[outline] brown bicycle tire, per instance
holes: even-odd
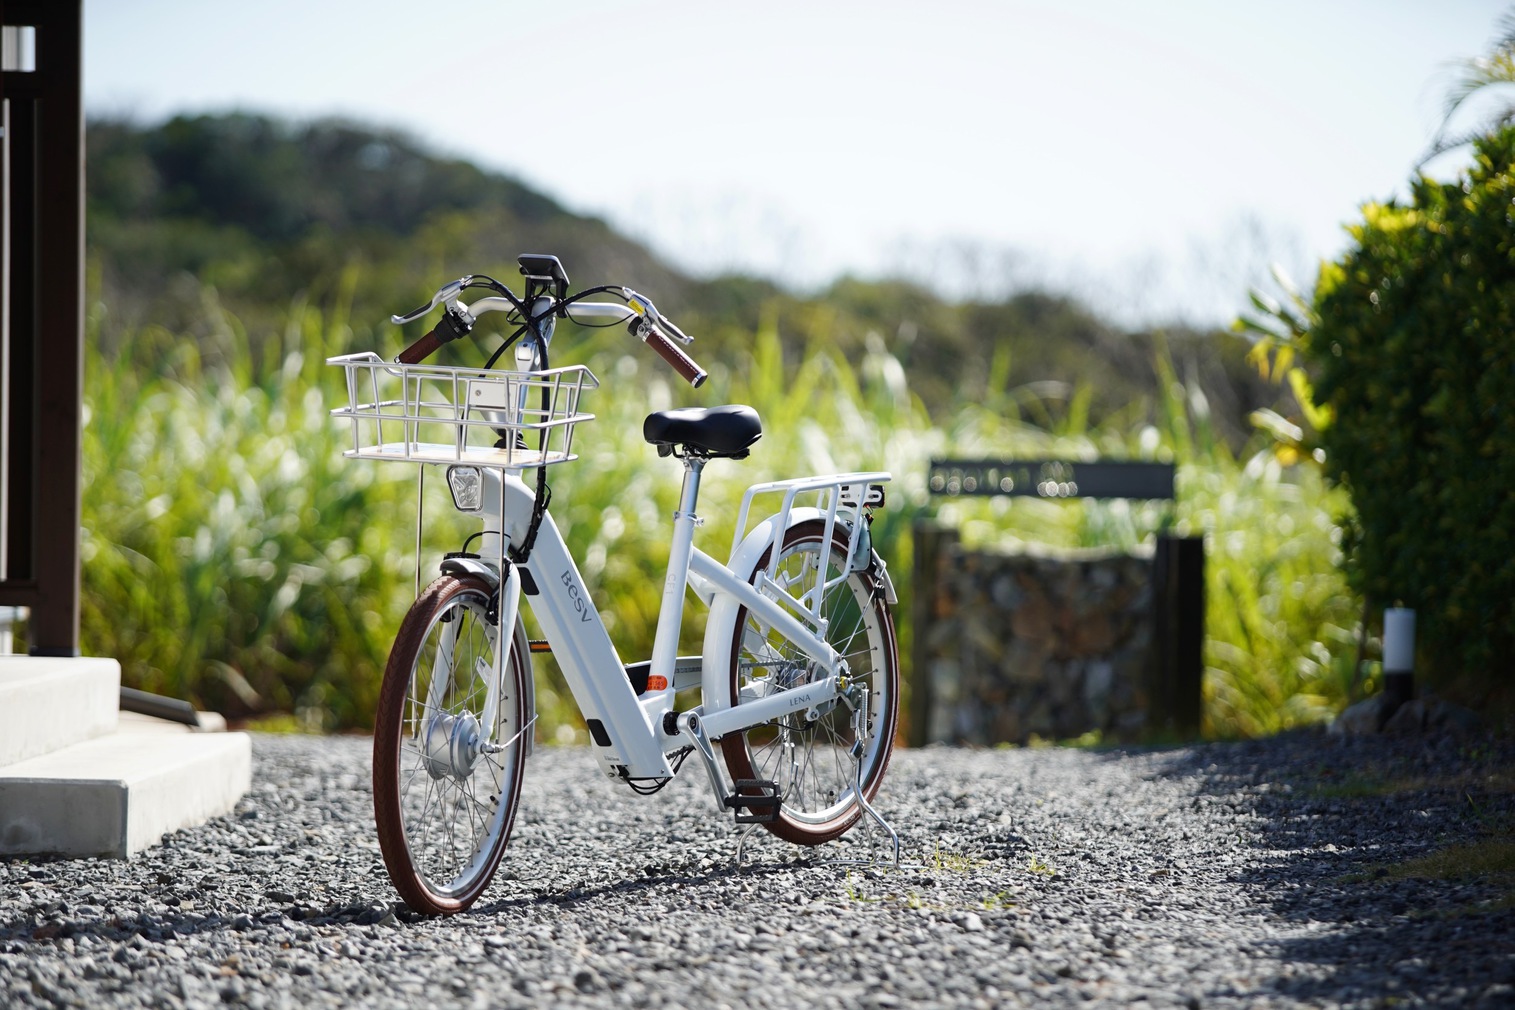
[[[514,753],[497,801],[505,807],[499,829],[486,841],[489,848],[478,871],[461,887],[450,893],[432,886],[412,854],[406,831],[400,766],[407,695],[413,674],[431,631],[439,625],[441,616],[456,604],[473,605],[486,612],[493,592],[484,580],[474,575],[444,575],[426,587],[403,619],[385,669],[375,720],[373,772],[374,815],[381,851],[393,885],[410,909],[429,915],[451,915],[470,907],[489,886],[506,848],[515,820],[525,759],[520,747]],[[515,706],[513,726],[522,727],[530,714],[524,711],[526,692],[521,682],[522,676],[530,676],[529,657],[523,656],[518,635],[511,635],[503,702]]]

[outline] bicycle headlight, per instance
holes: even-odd
[[[447,479],[455,506],[459,511],[470,512],[480,511],[482,506],[482,482],[479,468],[472,466],[452,466],[447,469]]]

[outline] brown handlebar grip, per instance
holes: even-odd
[[[694,387],[700,387],[707,377],[707,372],[687,354],[659,330],[650,329],[644,339],[666,361],[684,378]]]
[[[436,351],[445,341],[437,335],[437,330],[433,329],[401,352],[395,360],[401,364],[415,364],[420,362]]]

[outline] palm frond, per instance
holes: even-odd
[[[1432,159],[1467,144],[1473,139],[1515,122],[1515,104],[1509,104],[1476,127],[1452,133],[1452,120],[1470,99],[1500,85],[1515,85],[1515,7],[1499,18],[1498,33],[1486,55],[1456,62],[1455,77],[1443,103],[1442,121],[1426,150],[1413,167],[1418,171]]]

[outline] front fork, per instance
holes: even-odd
[[[482,470],[483,499],[480,511],[463,513],[481,520],[485,528],[478,557],[449,557],[441,563],[442,574],[472,574],[482,579],[494,592],[494,624],[485,631],[492,634],[492,668],[486,667],[482,659],[478,661],[482,669],[474,671],[488,685],[477,739],[470,743],[479,753],[493,753],[505,749],[516,741],[495,741],[506,664],[511,650],[517,645],[515,632],[519,616],[521,580],[519,569],[505,560],[510,540],[509,529],[503,537],[499,532],[504,525],[502,477],[496,470]],[[442,633],[422,718],[429,734],[443,717],[441,710],[447,683],[446,671],[452,670],[458,627],[456,622]],[[536,721],[534,690],[528,663],[523,686],[527,694],[528,721],[517,729],[516,738],[525,734]],[[419,583],[421,506],[424,484],[418,487],[417,579]],[[526,754],[533,749],[528,736]]]
[[[514,638],[514,630],[519,611],[520,574],[516,566],[509,566],[504,580],[497,590],[494,659],[493,675],[487,679],[488,687],[484,709],[485,745],[492,743],[500,704],[500,696],[504,675],[504,666]]]

